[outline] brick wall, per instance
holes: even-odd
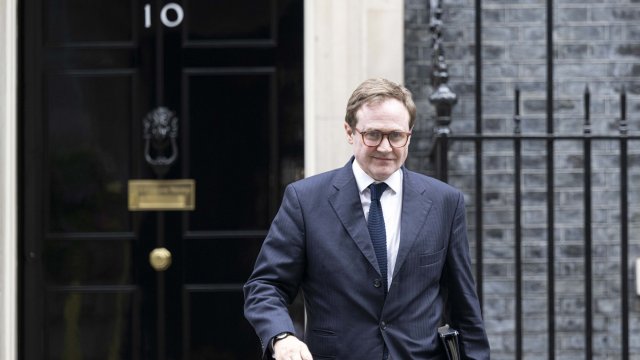
[[[588,84],[591,94],[591,129],[594,134],[610,134],[618,131],[620,89],[625,86],[628,93],[628,115],[630,132],[640,131],[640,0],[559,0],[554,2],[554,127],[556,132],[574,134],[583,133],[583,94]],[[482,1],[482,85],[483,133],[513,133],[514,87],[521,88],[522,133],[546,132],[546,1],[534,0]],[[513,144],[509,141],[489,141],[483,146],[483,274],[483,308],[494,359],[515,359],[515,285]],[[560,141],[554,146],[555,222],[555,300],[556,359],[584,359],[585,298],[584,157],[580,141]],[[621,357],[620,264],[620,236],[619,145],[617,141],[593,141],[592,174],[593,347],[595,359],[616,359]],[[546,147],[544,141],[523,141],[523,246],[523,346],[525,359],[547,358],[547,272],[547,240]],[[431,92],[431,39],[427,1],[405,0],[405,83],[414,93],[419,117],[412,141],[408,167],[426,173],[434,173],[428,152],[431,146],[434,109],[427,99]],[[450,86],[458,96],[451,127],[455,134],[470,133],[475,129],[475,0],[444,0],[444,19],[445,58],[450,70]],[[630,229],[629,264],[630,344],[631,358],[640,358],[640,298],[635,295],[633,261],[640,253],[640,140],[629,143],[630,155],[629,178]],[[451,146],[449,181],[466,193],[471,248],[475,252],[475,156],[473,144],[458,141]]]

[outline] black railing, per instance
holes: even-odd
[[[628,234],[629,223],[627,222],[629,205],[628,200],[628,167],[626,166],[628,163],[628,131],[626,115],[626,92],[624,87],[621,92],[620,107],[621,116],[619,124],[619,128],[620,136],[619,140],[620,144],[620,191],[621,195],[620,204],[620,218],[625,220],[620,223],[621,231],[621,249],[620,253],[621,273],[621,298],[622,302],[621,305],[623,314],[621,327],[622,341],[622,349],[623,359],[629,359],[629,320],[627,315],[629,311],[629,300],[627,295],[629,292],[628,286],[629,276],[627,271],[628,267],[628,256],[627,252],[629,239]]]
[[[513,145],[514,206],[514,246],[515,296],[514,317],[515,359],[523,359],[523,220],[522,216],[523,196],[523,141],[542,142],[544,150],[540,147],[540,156],[545,157],[546,221],[546,295],[547,309],[546,314],[548,359],[556,359],[557,332],[556,301],[559,297],[556,291],[556,271],[554,265],[557,259],[556,250],[556,172],[556,145],[561,142],[581,142],[583,162],[582,204],[583,208],[584,248],[584,354],[586,359],[592,359],[594,351],[593,282],[594,277],[593,258],[592,150],[594,141],[611,141],[619,143],[620,240],[620,289],[621,293],[620,326],[620,359],[629,360],[629,264],[628,260],[629,238],[629,172],[629,140],[640,140],[640,134],[629,134],[627,119],[627,101],[624,86],[620,91],[620,116],[617,134],[593,134],[591,130],[591,95],[589,89],[585,88],[583,130],[581,134],[559,134],[554,128],[554,39],[553,0],[546,0],[546,128],[544,133],[523,134],[521,130],[520,91],[517,87],[514,94],[513,134],[483,134],[482,13],[482,0],[475,0],[475,132],[470,134],[453,134],[450,129],[452,109],[458,99],[448,86],[449,75],[447,69],[441,36],[443,28],[441,0],[428,0],[430,15],[430,29],[432,33],[432,65],[431,80],[433,91],[429,99],[435,108],[436,112],[431,158],[435,168],[435,176],[448,182],[450,174],[449,164],[452,144],[468,142],[473,145],[475,180],[473,184],[475,243],[475,273],[479,299],[483,304],[484,264],[484,195],[483,156],[486,143],[492,141],[511,141]]]
[[[513,145],[514,208],[515,320],[515,359],[523,358],[523,298],[522,285],[523,277],[522,238],[523,234],[522,219],[522,186],[523,168],[522,141],[542,141],[547,143],[546,154],[539,154],[547,159],[546,169],[554,169],[553,158],[554,145],[562,141],[582,142],[583,167],[584,243],[584,250],[585,352],[586,360],[593,357],[593,275],[592,192],[592,149],[594,141],[615,141],[619,142],[620,202],[620,234],[621,326],[621,359],[629,359],[629,347],[628,250],[629,207],[628,196],[628,170],[629,162],[628,140],[640,140],[640,134],[629,134],[626,116],[626,93],[623,87],[620,96],[620,119],[617,134],[593,134],[591,130],[590,107],[590,93],[588,87],[584,94],[584,122],[582,134],[560,134],[548,133],[526,134],[521,133],[520,92],[517,88],[514,95],[515,103],[514,126],[513,134],[454,134],[449,131],[436,132],[432,155],[440,160],[436,162],[436,177],[446,181],[448,177],[448,169],[446,165],[450,155],[449,147],[456,142],[471,142],[476,144],[475,150],[483,148],[476,145],[489,141],[511,141]],[[555,358],[555,336],[555,293],[549,290],[548,299],[548,335],[549,359]],[[554,264],[557,260],[553,251],[549,251],[547,259],[548,269],[548,290],[552,289],[555,282]],[[555,212],[555,186],[547,188],[547,208],[550,213]],[[475,213],[483,212],[482,198],[477,195],[483,191],[476,181],[475,195]],[[477,241],[476,264],[482,264],[482,241]],[[547,248],[554,248],[554,235],[547,237]],[[482,240],[482,225],[476,224],[475,232]],[[551,235],[554,231],[554,223],[548,223]],[[475,178],[483,178],[482,170],[475,174]],[[482,290],[482,281],[477,279],[480,294]],[[481,165],[476,164],[476,169],[482,169]],[[477,161],[483,162],[480,155]]]

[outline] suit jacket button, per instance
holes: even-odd
[[[374,287],[379,288],[380,288],[382,284],[381,280],[376,278],[377,279],[374,279],[373,283]]]
[[[385,321],[381,321],[380,326],[382,330],[385,330],[387,326],[387,325]]]

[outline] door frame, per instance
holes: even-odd
[[[359,26],[345,27],[338,26],[330,19],[332,11],[318,11],[316,2],[305,2],[303,19],[305,31],[304,47],[305,125],[305,175],[309,176],[329,168],[342,165],[350,154],[345,142],[330,144],[327,139],[342,139],[342,127],[334,122],[342,117],[342,105],[358,82],[367,77],[382,75],[399,82],[404,82],[403,66],[404,58],[402,47],[396,52],[387,51],[384,44],[403,44],[403,0],[382,3],[377,0],[360,0],[356,6],[347,6],[347,12],[359,19]],[[0,326],[9,331],[0,331],[0,359],[17,359],[19,326],[18,321],[19,278],[21,271],[18,260],[18,210],[17,195],[19,190],[18,181],[18,97],[19,91],[17,78],[19,53],[18,35],[18,0],[0,0],[0,60],[0,134],[0,290]],[[316,54],[330,53],[336,45],[347,50],[350,59],[357,61],[344,62],[344,57],[315,57]],[[367,34],[369,26],[382,18],[392,31],[381,34]],[[340,0],[329,0],[329,8],[342,11],[346,5]],[[384,59],[373,64],[366,64],[367,57],[362,54],[374,54]],[[321,77],[323,73],[337,74],[331,77]],[[336,109],[326,114],[325,108]],[[339,80],[349,74],[348,81]],[[327,136],[327,130],[337,136]],[[327,87],[337,91],[326,92]],[[334,106],[325,106],[328,104],[341,104]]]
[[[17,204],[18,184],[17,179],[18,169],[17,165],[18,153],[17,120],[17,108],[18,98],[17,75],[18,71],[17,62],[18,57],[17,28],[18,11],[17,0],[5,0],[0,3],[0,39],[0,83],[0,260],[0,326],[8,331],[0,331],[0,358],[7,359],[17,359],[17,342],[18,326],[17,321],[18,307],[18,285],[17,218],[18,208]]]

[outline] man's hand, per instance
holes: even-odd
[[[273,358],[277,360],[313,360],[307,346],[302,341],[298,340],[295,336],[292,335],[278,341],[274,345],[274,353]]]

